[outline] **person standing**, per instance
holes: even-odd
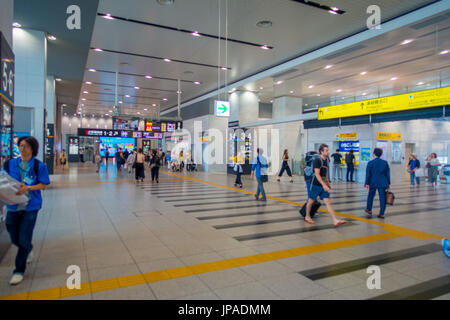
[[[410,178],[411,186],[414,186],[415,184],[415,180],[416,180],[418,187],[420,184],[420,178],[418,177],[416,177],[416,172],[420,167],[420,162],[415,155],[416,154],[411,154],[408,165],[408,171],[410,175]]]
[[[166,159],[166,165],[168,165],[168,170],[170,170],[171,159],[171,155],[170,151],[167,151],[165,161]]]
[[[95,158],[95,162],[97,166],[97,168],[96,172],[98,173],[99,171],[102,159],[99,153],[99,150],[96,150]]]
[[[151,159],[150,160],[150,164],[152,181],[153,183],[156,178],[156,182],[159,183],[159,170],[161,163],[161,161],[159,155],[157,154],[157,150],[153,150],[152,153]]]
[[[180,151],[179,155],[180,167],[180,171],[183,171],[184,165],[184,156],[183,151],[184,150]]]
[[[440,162],[437,158],[437,154],[435,153],[431,153],[426,159],[428,168],[428,172],[429,180],[434,188],[438,187],[437,186],[437,179],[439,171]]]
[[[267,171],[268,165],[267,160],[263,155],[263,151],[261,148],[257,148],[257,155],[253,160],[251,171],[251,177],[252,179],[255,174],[257,181],[258,185],[257,190],[255,196],[256,200],[259,200],[259,194],[263,195],[262,196],[261,200],[266,202],[266,196],[263,184],[268,181]]]
[[[353,179],[354,167],[355,157],[353,153],[353,150],[349,150],[351,151],[346,155],[345,160],[347,166],[346,181],[349,182],[354,182]]]
[[[79,156],[81,163],[84,163],[84,151],[81,147],[79,150]]]
[[[36,159],[39,148],[39,142],[33,137],[30,136],[26,137],[21,137],[18,142],[20,153],[20,157],[8,160],[4,165],[4,170],[13,178],[20,182],[20,188],[15,195],[20,195],[27,194],[29,197],[29,202],[20,204],[7,206],[6,227],[11,239],[11,242],[19,248],[15,260],[15,268],[9,283],[13,285],[19,284],[23,279],[26,268],[26,264],[32,261],[33,256],[32,251],[33,247],[32,242],[32,238],[38,212],[42,206],[42,201],[41,190],[45,190],[50,183],[47,166],[42,162]]]
[[[138,183],[140,179],[142,183],[143,182],[145,177],[145,169],[144,165],[145,161],[145,156],[143,153],[143,149],[141,148],[139,148],[136,157],[135,175],[136,183]]]
[[[333,180],[337,181],[339,180],[343,180],[342,177],[342,169],[340,166],[343,156],[339,153],[339,149],[336,149],[336,152],[331,155],[331,158],[333,158]]]
[[[380,158],[383,152],[383,150],[379,148],[375,148],[373,153],[374,159],[369,162],[366,169],[365,188],[369,190],[365,212],[371,216],[372,212],[373,201],[377,190],[379,195],[380,203],[380,212],[377,218],[384,219],[385,210],[386,206],[386,189],[390,188],[391,181],[390,180],[390,169],[388,163],[384,160]]]
[[[105,154],[105,160],[106,170],[108,169],[109,155],[110,154],[109,151],[108,147],[106,145]]]
[[[67,161],[67,156],[65,150],[66,149],[63,149],[60,155],[59,161],[62,167],[63,171],[64,171]]]
[[[288,149],[285,149],[283,154],[282,161],[282,167],[278,176],[277,181],[279,182],[281,177],[283,174],[285,170],[290,178],[290,182],[293,183],[293,180],[291,170],[288,163],[289,160]]]
[[[315,224],[310,215],[312,206],[315,201],[318,197],[325,202],[328,211],[331,216],[333,221],[334,227],[337,227],[348,222],[345,220],[341,220],[337,219],[330,197],[331,185],[329,179],[328,169],[329,167],[328,160],[329,152],[329,148],[327,144],[322,144],[319,148],[319,156],[314,160],[313,165],[314,173],[310,187],[311,188],[309,193],[307,205],[306,210],[306,215],[304,221],[310,224]]]
[[[241,164],[237,162],[234,167],[234,171],[236,172],[236,178],[234,186],[237,187],[239,185],[241,189],[243,186],[241,178],[241,174],[243,173],[243,169]]]
[[[128,173],[129,174],[132,172],[134,164],[135,164],[136,156],[136,152],[134,149],[130,154],[127,159],[127,163]]]

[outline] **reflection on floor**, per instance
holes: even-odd
[[[439,238],[450,236],[450,186],[442,185],[435,189],[425,183],[411,189],[406,179],[397,179],[391,187],[397,198],[395,205],[387,209],[385,220],[369,219],[364,213],[367,191],[359,184],[333,183],[332,199],[336,212],[350,222],[336,229],[325,209],[316,215],[316,226],[306,225],[297,211],[307,198],[303,179],[296,177],[293,184],[287,179],[277,183],[274,177],[265,185],[268,203],[258,202],[253,197],[256,181],[244,177],[244,189],[233,188],[234,177],[223,174],[188,173],[172,174],[162,172],[159,185],[148,180],[137,185],[126,172],[116,173],[113,167],[96,174],[94,167],[87,165],[52,176],[52,188],[44,192],[44,207],[40,212],[34,235],[34,261],[28,265],[24,282],[17,286],[8,285],[13,267],[16,249],[12,246],[0,264],[0,297],[7,299],[256,299],[450,299],[450,260],[442,254]],[[381,289],[367,289],[367,266],[378,265],[381,272]],[[71,264],[81,269],[81,289],[68,290],[66,286],[69,275],[66,271]],[[374,214],[379,208],[375,198]]]

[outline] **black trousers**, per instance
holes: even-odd
[[[353,181],[354,166],[353,164],[349,164],[347,165],[347,169],[346,180],[349,181]],[[350,176],[350,180],[349,178]]]
[[[155,167],[151,168],[151,175],[152,181],[154,181],[156,177],[157,182],[158,180],[159,182],[159,167]]]
[[[289,166],[287,161],[283,161],[282,163],[282,167],[278,176],[281,177],[283,174],[286,169],[286,171],[289,177],[292,177],[292,174]]]

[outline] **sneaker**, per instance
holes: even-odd
[[[256,195],[254,195],[256,200],[259,200],[259,197]]]
[[[26,261],[28,264],[32,262],[33,260],[33,251],[31,251],[28,256],[27,259],[27,261]]]
[[[442,239],[442,241],[441,241],[443,253],[449,258],[450,258],[450,240],[446,239]]]
[[[24,277],[23,276],[22,274],[18,273],[14,273],[10,280],[10,285],[16,285],[22,282]]]

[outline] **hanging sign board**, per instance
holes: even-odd
[[[216,100],[215,103],[215,115],[218,117],[229,117],[230,115],[230,103],[227,101],[220,101]]]
[[[377,132],[377,140],[386,141],[401,141],[402,139],[402,133],[381,132],[380,132]]]
[[[335,135],[335,141],[352,141],[357,140],[357,133],[355,132],[353,133],[339,133]]]

